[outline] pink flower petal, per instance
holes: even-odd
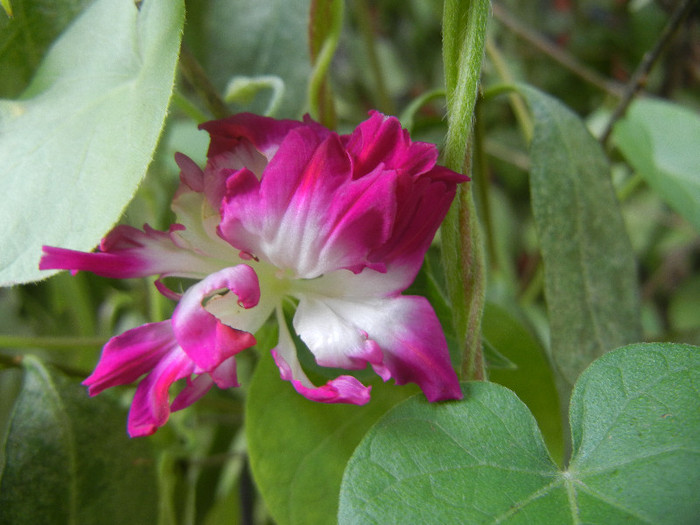
[[[188,378],[187,384],[176,397],[170,407],[171,412],[179,411],[186,408],[203,397],[211,388],[214,384],[214,382],[209,374],[202,374],[192,380]]]
[[[280,355],[277,350],[272,349],[272,354],[276,364],[280,370],[280,377],[284,380],[290,381],[295,390],[304,397],[312,401],[331,404],[338,403],[343,403],[359,405],[363,405],[369,402],[370,398],[371,387],[366,387],[355,378],[351,376],[344,375],[328,381],[325,385],[319,387],[313,386],[306,386],[304,381],[293,377],[290,366]]]
[[[284,380],[290,381],[297,392],[312,401],[327,403],[346,403],[360,405],[366,404],[370,398],[371,387],[366,387],[354,377],[344,375],[329,381],[321,387],[314,386],[304,372],[298,360],[295,346],[282,315],[278,309],[277,314],[279,329],[279,338],[278,345],[271,352],[274,359],[280,371],[280,377]]]
[[[194,365],[187,355],[181,349],[177,348],[165,356],[155,367],[140,383],[134,396],[128,418],[127,430],[131,437],[150,435],[166,422],[170,414],[169,389],[174,382],[193,373]]]
[[[425,298],[412,296],[398,296],[393,298],[377,299],[371,298],[350,300],[343,298],[302,298],[294,320],[297,331],[321,365],[331,367],[357,368],[362,360],[372,365],[376,372],[385,379],[393,377],[398,385],[412,382],[419,385],[429,401],[460,399],[462,395],[457,376],[451,365],[448,349],[442,330],[433,309]],[[383,355],[381,362],[374,352],[365,351],[372,344],[377,345]]]
[[[391,234],[395,211],[395,180],[381,172],[353,182],[349,160],[335,134],[328,135],[321,143],[315,133],[304,128],[297,128],[289,134],[264,172],[260,183],[251,171],[242,170],[228,179],[226,196],[222,209],[221,236],[237,248],[264,258],[277,267],[292,269],[297,277],[312,278],[339,268],[350,268],[357,272],[369,265],[380,270],[384,269],[382,262],[370,263],[367,258],[369,252],[381,247]]]
[[[145,224],[144,231],[123,224],[113,230],[101,241],[100,252],[89,253],[54,247],[44,246],[39,268],[43,270],[56,269],[64,269],[76,271],[88,271],[104,277],[115,278],[132,278],[153,275],[174,275],[184,277],[197,277],[208,272],[208,264],[195,254],[176,245],[173,241],[171,235],[183,227],[174,224],[168,232],[156,231]]]
[[[201,370],[211,372],[226,360],[246,348],[255,344],[255,338],[243,327],[239,330],[225,325],[205,309],[204,303],[219,292],[230,291],[237,295],[239,305],[246,309],[256,307],[260,298],[260,290],[256,273],[249,265],[241,265],[224,269],[210,275],[189,289],[183,296],[175,310],[172,319],[173,329],[178,342],[184,351]]]
[[[210,133],[211,141],[207,156],[210,158],[236,151],[241,145],[250,144],[269,160],[274,156],[283,140],[292,129],[302,126],[313,126],[315,132],[321,134],[329,132],[317,124],[312,122],[304,123],[292,120],[279,120],[247,113],[240,113],[225,119],[203,123],[199,127]]]
[[[162,359],[177,347],[170,320],[148,324],[137,327],[111,339],[104,347],[98,364],[94,371],[82,384],[89,387],[89,394],[93,396],[110,387],[132,383],[145,374],[151,372]]]
[[[376,169],[379,165],[383,165],[385,170],[392,170],[410,173],[421,173],[430,169],[437,163],[438,151],[434,145],[421,142],[412,142],[407,131],[402,129],[400,121],[394,117],[389,117],[375,111],[370,111],[370,118],[360,124],[351,134],[342,137],[345,144],[353,159],[354,178],[358,178]]]

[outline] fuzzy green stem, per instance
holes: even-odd
[[[459,187],[457,196],[444,223],[442,233],[443,261],[445,268],[447,285],[453,309],[453,317],[459,345],[463,350],[461,369],[462,378],[468,380],[485,380],[485,374],[481,333],[481,326],[485,297],[485,274],[484,253],[479,223],[474,203],[470,184],[464,184]],[[471,139],[474,110],[478,93],[490,4],[489,0],[445,0],[443,22],[443,53],[447,101],[448,127],[444,152],[444,161],[447,167],[467,174],[471,173]]]

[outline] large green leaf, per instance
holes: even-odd
[[[84,388],[49,370],[37,359],[30,357],[24,359],[25,369],[24,382],[14,410],[4,449],[5,464],[0,481],[0,522],[14,525],[99,523],[103,524],[154,523],[157,517],[158,499],[154,460],[147,440],[129,440],[124,427],[125,413],[107,398],[89,399]]]
[[[700,116],[695,112],[670,102],[651,99],[638,99],[631,104],[625,117],[615,125],[613,139],[630,164],[637,170],[664,201],[700,230]]]
[[[610,179],[608,162],[602,149],[575,114],[555,99],[531,87],[521,85],[519,89],[529,103],[535,122],[530,151],[532,168],[530,176],[531,200],[545,271],[545,292],[551,328],[551,348],[555,364],[565,382],[570,386],[587,365],[606,351],[641,339],[641,327],[635,259]]]
[[[5,196],[0,212],[0,283],[4,285],[31,281],[45,276],[37,268],[43,244],[89,251],[114,223],[132,196],[149,163],[162,126],[172,88],[184,14],[182,2],[170,0],[145,0],[138,11],[133,2],[118,0],[99,0],[92,4],[61,37],[49,53],[21,99],[14,101],[0,101],[0,162],[0,182]]]
[[[389,523],[597,523],[601,524],[626,523],[673,524],[694,523],[700,513],[700,463],[698,393],[700,381],[700,348],[674,344],[638,344],[619,349],[600,358],[582,375],[573,392],[570,419],[573,435],[574,455],[568,470],[560,471],[549,456],[533,417],[512,392],[494,383],[464,383],[465,400],[433,405],[414,397],[391,410],[371,429],[353,454],[343,478],[339,515],[340,524]]]
[[[311,402],[295,392],[290,383],[280,379],[278,369],[267,352],[259,363],[250,387],[246,409],[246,434],[252,470],[258,486],[275,521],[281,525],[326,525],[335,521],[340,484],[344,468],[353,451],[371,425],[390,408],[417,390],[413,387],[378,384],[373,384],[372,399],[366,406],[330,405]]]

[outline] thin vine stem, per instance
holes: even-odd
[[[645,54],[637,68],[626,85],[620,101],[616,107],[599,139],[602,144],[606,144],[609,139],[615,124],[625,114],[627,109],[634,98],[643,88],[648,75],[680,26],[696,5],[696,0],[683,0],[677,5],[661,34],[652,48]]]
[[[197,60],[188,48],[183,44],[180,51],[179,67],[183,75],[204,102],[207,108],[216,119],[226,118],[230,115],[230,111],[218,92],[209,79],[204,70]]]
[[[547,39],[518,21],[499,3],[493,2],[493,14],[496,19],[516,35],[524,40],[569,71],[588,83],[600,89],[609,95],[619,99],[622,95],[622,87],[602,76],[559,47],[553,44]]]

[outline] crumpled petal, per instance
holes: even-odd
[[[331,134],[319,143],[316,134],[306,129],[295,129],[285,139],[260,180],[250,171],[242,170],[228,179],[226,197],[221,209],[222,221],[219,230],[222,237],[241,250],[258,255],[277,267],[293,269],[296,277],[313,278],[339,268],[349,268],[356,272],[369,265],[384,269],[382,262],[369,263],[367,253],[380,247],[390,236],[395,215],[395,180],[379,172],[359,180],[353,180],[350,162],[337,135]]]
[[[260,300],[260,290],[257,275],[250,266],[242,264],[237,266],[224,269],[210,275],[189,289],[183,296],[173,314],[172,321],[173,329],[178,342],[186,354],[202,371],[211,372],[226,360],[241,351],[254,345],[256,341],[253,335],[243,328],[238,329],[225,325],[205,308],[205,302],[220,292],[232,292],[238,297],[237,302],[240,308],[247,309],[255,307]]]
[[[368,268],[382,272],[393,266],[402,276],[402,290],[410,285],[420,267],[424,256],[455,195],[456,184],[469,178],[435,165],[438,153],[435,145],[411,141],[397,119],[373,113],[371,118],[361,124],[353,134],[340,137],[333,133],[322,135],[307,127],[294,127],[283,139],[273,157],[260,175],[246,168],[228,176],[221,211],[220,235],[235,247],[264,259],[279,268],[293,269],[295,277],[310,279],[340,269],[348,269],[356,273]]]
[[[436,164],[439,150],[432,144],[412,141],[407,131],[402,128],[398,119],[386,116],[371,110],[369,119],[363,122],[351,134],[341,137],[353,162],[353,177],[357,178],[380,169],[388,176],[396,179],[396,189],[393,198],[396,206],[392,232],[388,239],[369,253],[367,258],[371,262],[382,262],[388,267],[405,267],[399,271],[405,275],[404,288],[408,287],[415,277],[422,263],[425,254],[439,226],[443,220],[454,198],[457,184],[470,180],[465,176]]]
[[[251,146],[268,161],[276,154],[277,150],[284,139],[291,130],[302,126],[312,128],[320,137],[330,132],[313,121],[307,120],[303,123],[295,120],[280,120],[248,113],[240,113],[227,118],[203,123],[198,127],[207,131],[211,137],[209,149],[207,154],[208,158],[215,158],[221,155],[232,154],[238,154],[241,148],[247,148]],[[243,164],[250,169],[259,174],[253,166]],[[245,154],[249,154],[247,150]]]
[[[155,432],[157,428],[165,424],[170,414],[169,389],[174,382],[193,373],[194,365],[191,359],[178,347],[162,358],[150,373],[141,381],[136,390],[128,417],[127,429],[130,436],[134,437],[149,435]]]
[[[371,366],[383,379],[394,378],[397,384],[417,383],[430,402],[452,399],[461,399],[462,395],[457,375],[452,367],[446,341],[438,320],[431,306],[425,298],[416,296],[397,296],[392,298],[349,299],[330,297],[301,298],[294,320],[295,329],[314,355],[319,365],[330,367],[360,368],[363,361]]]
[[[278,344],[271,352],[274,359],[280,371],[280,377],[284,380],[290,381],[296,391],[308,399],[313,401],[325,403],[345,403],[359,405],[365,405],[370,399],[371,387],[367,387],[355,378],[351,376],[343,375],[329,381],[325,385],[317,387],[311,383],[299,363],[295,346],[281,312],[277,310],[277,316],[279,327],[279,339]]]

